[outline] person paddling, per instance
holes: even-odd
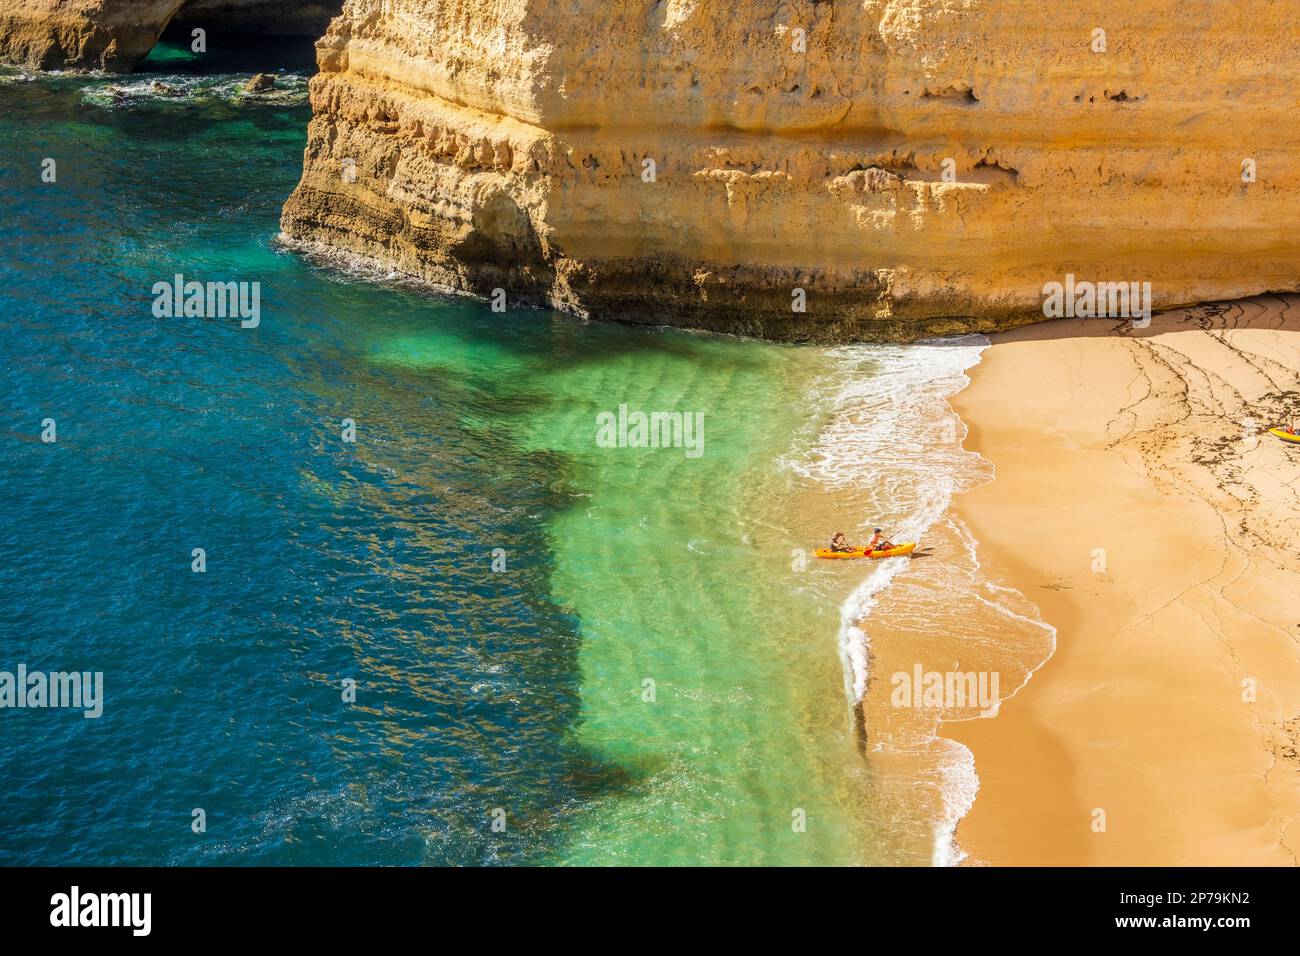
[[[882,528],[875,528],[873,535],[865,550],[869,552],[892,549],[896,546],[883,536]]]
[[[845,553],[854,550],[848,543],[846,538],[843,532],[836,532],[830,542],[830,551],[837,553]]]

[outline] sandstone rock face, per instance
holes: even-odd
[[[343,1],[299,2],[294,0],[0,0],[0,61],[42,69],[100,69],[112,72],[129,72],[147,54],[172,18],[219,31],[320,35]]]
[[[907,338],[1041,320],[1045,282],[1150,282],[1156,307],[1298,287],[1300,128],[1294,121],[1300,75],[1300,32],[1286,3],[1079,0],[1068,5],[1017,0],[350,0],[322,40],[303,179],[283,212],[284,233],[309,245],[358,254],[446,286],[613,319],[697,326],[786,339]],[[1244,160],[1253,161],[1258,181],[1243,182]],[[806,313],[792,309],[804,289]]]
[[[8,0],[0,4],[0,60],[40,69],[101,69],[117,72],[129,71],[152,48],[163,28],[184,0]]]

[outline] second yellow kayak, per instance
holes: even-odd
[[[1271,434],[1285,441],[1296,443],[1300,443],[1300,435],[1290,433],[1281,428],[1273,428],[1269,430]]]

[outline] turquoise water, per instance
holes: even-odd
[[[0,863],[174,864],[809,863],[928,862],[928,852],[877,829],[872,777],[849,725],[837,639],[839,604],[856,582],[845,568],[793,573],[792,549],[818,544],[827,528],[784,460],[814,439],[825,413],[811,397],[836,360],[828,352],[581,322],[542,311],[492,315],[485,305],[320,269],[277,243],[279,208],[298,178],[308,116],[300,75],[271,103],[241,100],[238,73],[186,76],[173,57],[150,67],[180,94],[152,95],[144,80],[3,77],[0,158],[6,251],[0,264],[2,439],[0,491],[9,508],[0,539],[0,669],[103,671],[106,700],[98,721],[71,711],[0,711],[0,775],[5,781]],[[232,318],[154,318],[152,285],[179,272],[192,279],[261,283],[261,325],[245,330]],[[704,414],[705,452],[599,447],[595,417],[620,407]],[[44,158],[57,160],[57,182],[40,181]],[[206,573],[191,571],[192,549],[206,549]],[[56,420],[57,442],[41,442],[42,420]],[[207,832],[191,831],[194,809],[206,811]],[[343,700],[343,680],[357,681],[356,703]],[[356,442],[343,441],[344,419],[355,421]]]

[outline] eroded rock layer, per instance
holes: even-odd
[[[332,16],[338,13],[343,0],[167,0],[0,0],[0,61],[41,69],[98,69],[114,72],[129,72],[148,54],[172,18],[212,30],[320,36]]]
[[[1035,0],[730,0],[350,0],[321,43],[303,180],[284,210],[284,232],[308,244],[356,253],[446,286],[615,319],[688,325],[790,339],[906,338],[1041,319],[1044,283],[1054,281],[1150,282],[1156,307],[1298,287],[1300,248],[1290,223],[1299,211],[1297,100],[1300,35],[1286,3],[1256,3],[1247,16],[1227,0],[1046,3]],[[1243,181],[1243,160],[1252,160],[1258,181]]]

